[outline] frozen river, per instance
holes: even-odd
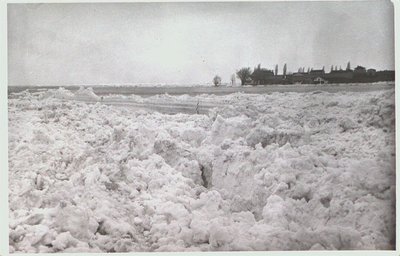
[[[235,93],[266,94],[292,92],[304,93],[309,92],[327,92],[331,93],[342,92],[367,92],[393,89],[395,83],[378,83],[374,84],[344,84],[322,85],[274,85],[251,87],[212,87],[208,86],[186,87],[173,87],[169,86],[163,87],[132,87],[126,86],[122,87],[110,86],[99,86],[91,87],[95,95],[99,96],[99,98],[91,97],[83,97],[73,98],[73,100],[89,103],[95,103],[99,102],[103,104],[110,105],[127,107],[131,109],[144,109],[169,114],[183,113],[190,114],[206,114],[211,109],[217,107],[222,107],[226,104],[213,97],[208,100],[206,95],[217,95],[221,96]],[[39,86],[12,86],[8,88],[9,94],[27,91],[31,93],[38,93],[50,89],[56,89],[61,87]],[[75,93],[79,90],[79,86],[65,86],[64,89]],[[179,100],[169,96],[178,96],[189,95],[194,97],[181,97]],[[151,96],[164,95],[163,100]],[[202,97],[192,98],[199,95],[203,95]]]
[[[231,87],[189,86],[144,87],[128,86],[91,86],[97,95],[107,95],[112,94],[129,95],[133,94],[143,96],[150,96],[160,94],[181,95],[186,94],[190,95],[207,94],[224,95],[238,92],[247,93],[266,94],[276,92],[310,92],[318,90],[329,92],[337,92],[341,91],[352,92],[361,92],[374,91],[393,88],[394,84],[393,82],[385,83],[365,84],[340,84],[318,85],[301,85],[297,84],[293,85],[271,85],[252,87],[248,86],[244,87],[239,86]],[[8,93],[20,92],[26,90],[33,92],[48,89],[58,88],[60,86],[8,86]],[[71,91],[75,91],[79,89],[79,86],[62,86]]]

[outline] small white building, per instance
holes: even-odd
[[[319,84],[324,84],[328,83],[328,81],[320,77],[316,77],[313,81],[314,83]]]

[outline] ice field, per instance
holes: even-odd
[[[236,93],[224,95],[158,95],[147,97],[120,95],[98,96],[90,89],[83,88],[73,92],[63,89],[13,93],[9,95],[9,224],[10,252],[117,252],[140,251],[199,251],[310,250],[395,249],[395,120],[394,87],[374,91],[348,91],[272,92],[268,94],[254,94]]]

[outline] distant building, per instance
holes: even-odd
[[[290,81],[293,83],[298,83],[303,84],[312,83],[312,79],[309,75],[308,73],[302,72],[296,72],[298,73],[293,73],[290,78]]]
[[[373,68],[369,69],[368,68],[367,73],[368,75],[373,76],[376,74],[376,69],[371,69]]]
[[[294,84],[298,83],[303,84],[311,84],[340,83],[369,83],[381,81],[395,81],[395,71],[386,70],[382,71],[377,71],[372,68],[367,69],[364,67],[359,65],[352,70],[348,62],[346,70],[342,69],[338,70],[332,66],[330,72],[325,74],[325,68],[313,70],[308,69],[306,73],[301,67],[297,73],[286,72],[286,65],[284,65],[284,70],[283,75],[276,75],[273,70],[262,68],[260,64],[256,67],[250,77],[250,81],[246,81],[247,84],[259,85],[276,84]]]
[[[316,77],[318,78],[313,79],[314,84],[324,84],[328,83],[328,80],[325,80],[325,79],[321,77]]]
[[[325,73],[324,69],[319,69],[321,70],[311,70],[309,73],[309,75],[311,78],[322,77],[326,74]]]
[[[378,81],[394,81],[395,79],[395,71],[385,70],[383,71],[377,71],[375,75],[375,80]]]
[[[351,82],[353,78],[353,71],[349,70],[334,70],[329,73],[326,74],[322,77],[325,79],[330,83],[344,83]]]
[[[361,66],[358,66],[354,69],[354,73],[366,73],[366,68]]]
[[[260,65],[258,65],[258,67],[254,69],[253,73],[251,74],[251,78],[253,82],[253,84],[259,85],[262,84],[266,84],[270,83],[271,79],[273,80],[274,74],[275,73],[271,70],[265,69],[260,67]]]

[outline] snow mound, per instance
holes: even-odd
[[[96,95],[93,91],[93,88],[89,87],[89,88],[80,87],[74,94],[74,99],[79,100],[96,100],[96,101],[100,100],[100,97]]]
[[[46,91],[44,95],[43,96],[44,98],[48,98],[50,97],[65,100],[70,100],[74,98],[74,93],[73,93],[69,90],[66,89],[62,87],[59,87],[61,88]]]

